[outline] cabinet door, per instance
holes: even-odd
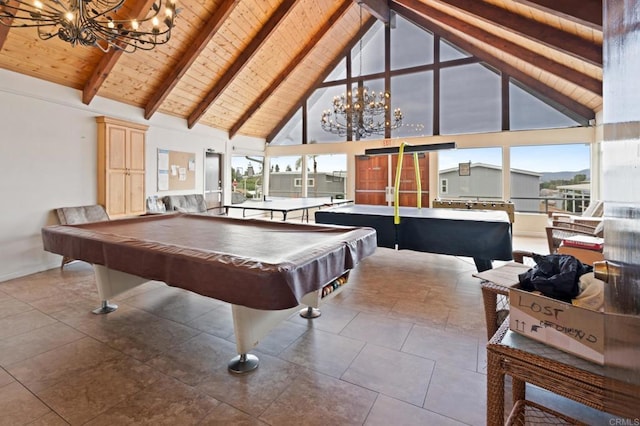
[[[132,128],[129,132],[128,161],[129,160],[128,168],[133,171],[145,171],[145,132],[138,130]]]
[[[106,206],[107,214],[111,217],[121,216],[127,214],[126,197],[127,199],[127,189],[129,177],[125,170],[111,170],[107,172],[107,186],[108,190],[106,196]]]
[[[124,170],[128,167],[127,162],[128,149],[127,142],[127,128],[110,125],[107,128],[107,159],[106,170]]]
[[[146,212],[145,197],[145,175],[144,170],[138,172],[133,170],[129,172],[128,181],[129,186],[127,191],[128,197],[127,203],[128,210],[127,214],[136,215],[144,214]]]

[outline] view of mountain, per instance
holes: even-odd
[[[541,172],[541,181],[546,182],[554,180],[571,180],[575,175],[580,174],[585,174],[588,180],[590,180],[590,169],[585,169],[578,171],[571,171],[549,172]]]

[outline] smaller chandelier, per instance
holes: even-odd
[[[40,39],[47,40],[56,36],[72,45],[93,46],[99,47],[104,53],[112,49],[131,53],[138,49],[151,50],[157,45],[166,44],[169,40],[177,13],[175,0],[155,0],[147,16],[140,19],[122,20],[115,19],[113,15],[123,6],[125,0],[34,0],[30,2],[19,0],[0,0],[0,24],[11,27],[36,27]]]
[[[403,116],[399,107],[393,111],[393,122],[385,121],[386,112],[389,108],[390,100],[390,93],[370,91],[366,86],[359,86],[349,93],[334,97],[332,109],[324,110],[321,117],[321,126],[323,130],[342,136],[346,135],[351,130],[353,140],[358,140],[374,134],[384,135],[387,126],[392,130],[396,129],[402,125]]]

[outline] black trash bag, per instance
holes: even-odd
[[[528,271],[519,275],[519,280],[521,288],[527,291],[540,291],[543,295],[569,303],[579,294],[579,278],[583,275],[593,271],[592,266],[583,264],[577,259],[571,255],[555,254],[545,256],[534,254],[533,259],[537,265]]]

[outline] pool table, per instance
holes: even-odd
[[[93,264],[98,291],[103,304],[94,313],[107,313],[117,309],[108,300],[151,279],[231,303],[238,354],[230,363],[229,368],[235,372],[250,371],[258,366],[258,358],[248,353],[270,330],[293,313],[302,304],[318,308],[321,288],[354,268],[361,259],[372,254],[377,246],[375,229],[291,223],[178,213],[116,220],[78,225],[56,225],[44,227],[42,233],[44,250]]]

